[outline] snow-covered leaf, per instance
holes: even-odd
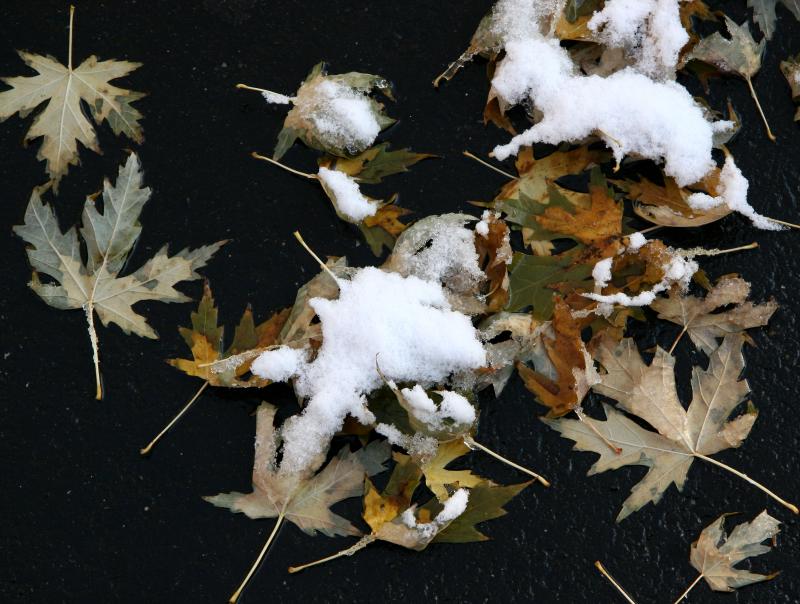
[[[365,477],[381,472],[389,456],[389,448],[385,442],[376,441],[354,452],[345,446],[317,475],[312,467],[302,474],[282,473],[277,469],[275,457],[279,446],[278,438],[273,425],[276,407],[263,402],[257,412],[256,438],[253,477],[253,491],[248,494],[232,492],[204,498],[212,504],[245,514],[251,518],[275,518],[284,512],[285,517],[311,536],[318,531],[328,536],[345,535],[359,535],[360,531],[347,520],[329,510],[332,505],[344,499],[362,494]]]

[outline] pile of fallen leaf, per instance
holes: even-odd
[[[442,414],[449,396],[477,408],[479,392],[490,387],[497,398],[515,371],[545,411],[544,423],[575,443],[575,449],[599,455],[589,474],[640,464],[649,470],[623,503],[617,521],[660,499],[673,483],[680,491],[696,458],[729,472],[797,514],[798,508],[752,478],[714,458],[715,453],[743,445],[758,415],[743,374],[747,330],[766,325],[778,306],[773,301],[751,302],[749,283],[735,274],[712,279],[701,270],[694,273],[691,293],[668,272],[669,265],[731,250],[676,249],[651,234],[667,228],[696,228],[724,218],[732,211],[723,205],[700,211],[686,201],[695,192],[717,195],[719,170],[684,188],[652,162],[633,162],[620,168],[596,137],[580,145],[522,149],[516,160],[516,176],[489,165],[509,178],[492,200],[480,203],[482,218],[451,214],[412,221],[409,212],[393,202],[361,196],[360,188],[401,172],[430,155],[391,149],[388,142],[351,146],[314,116],[326,110],[321,90],[343,90],[363,105],[379,131],[394,123],[372,91],[392,99],[391,88],[383,77],[359,73],[332,75],[319,63],[292,98],[248,85],[272,103],[292,104],[272,157],[253,155],[320,184],[338,216],[358,228],[377,258],[389,251],[379,268],[404,279],[417,274],[437,248],[437,237],[466,240],[480,273],[469,277],[455,268],[437,276],[449,309],[469,318],[485,353],[485,364],[434,383],[396,382],[383,374],[380,357],[374,363],[382,384],[363,393],[366,420],[348,417],[337,434],[346,444],[297,472],[282,471],[282,433],[275,425],[276,407],[265,402],[257,410],[252,492],[207,496],[208,502],[254,518],[278,518],[264,548],[231,601],[235,601],[286,519],[310,535],[359,537],[351,546],[321,561],[290,568],[291,572],[359,550],[378,540],[419,551],[434,543],[463,543],[487,539],[476,525],[504,515],[503,505],[534,481],[502,486],[467,469],[447,469],[473,452],[492,455],[549,487],[546,478],[507,459],[475,439],[477,412],[463,422]],[[0,93],[0,120],[48,104],[35,118],[27,138],[44,138],[38,156],[46,162],[51,185],[33,190],[23,223],[14,230],[26,243],[33,274],[30,287],[53,308],[85,310],[100,398],[100,363],[94,317],[146,338],[158,337],[132,306],[142,300],[188,301],[174,286],[192,279],[224,242],[170,256],[165,247],[134,273],[120,275],[141,230],[138,218],[150,195],[137,156],[132,153],[113,183],[105,182],[101,200],[87,196],[81,226],[61,232],[54,209],[41,200],[78,161],[78,143],[98,152],[96,134],[80,103],[89,105],[94,119],[141,143],[140,115],[130,104],[143,95],[108,84],[139,65],[91,58],[72,68],[71,29],[68,67],[49,57],[20,53],[39,75],[4,79],[11,89]],[[336,300],[343,284],[359,273],[342,258],[329,258],[298,292],[294,303],[257,324],[248,307],[227,343],[209,283],[188,326],[179,328],[191,358],[171,359],[169,364],[202,382],[196,395],[142,453],[147,453],[207,388],[266,388],[272,382],[253,366],[266,353],[296,354],[312,364],[325,343],[325,324],[318,315],[318,301]],[[765,45],[776,28],[775,1],[752,3],[764,38],[757,45],[748,27],[724,18],[729,39],[718,32],[702,39],[693,29],[693,20],[720,20],[701,0],[682,2],[681,17],[691,38],[680,63],[703,80],[717,73],[741,75],[758,103],[753,83]],[[733,568],[742,559],[769,551],[760,543],[777,535],[779,522],[764,512],[725,536],[722,515],[691,546],[691,563],[702,577],[713,590],[726,591],[774,577]],[[593,38],[587,24],[601,0],[568,0],[553,30],[589,74],[615,69],[615,56]],[[631,323],[668,321],[680,327],[670,348],[642,352],[628,330]],[[452,78],[473,57],[484,56],[492,73],[501,54],[484,19],[466,52],[435,81]],[[681,401],[676,386],[674,351],[683,344],[703,352],[709,361],[692,369],[690,401]],[[297,140],[319,152],[319,174],[306,174],[278,162]],[[483,117],[514,134],[514,120],[492,89]],[[363,497],[362,524],[332,512],[331,505],[350,497]],[[795,98],[800,97],[798,58],[781,64]],[[650,293],[655,300],[642,306],[614,303]],[[424,421],[418,396],[437,420]],[[605,398],[601,406],[586,403],[591,392]],[[607,267],[610,278],[598,280],[597,265]],[[598,562],[598,566],[627,599],[632,600]],[[371,477],[388,472],[379,488]],[[353,203],[368,215],[354,217]],[[285,375],[297,388],[297,372]],[[783,2],[800,18],[796,4]]]

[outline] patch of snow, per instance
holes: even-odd
[[[783,226],[772,221],[758,213],[747,201],[747,195],[749,183],[735,163],[734,159],[728,156],[720,174],[720,180],[717,188],[719,195],[714,197],[704,193],[695,193],[689,196],[687,202],[692,209],[703,211],[725,204],[732,210],[741,214],[750,219],[754,226],[760,229],[769,230],[782,230]]]
[[[286,346],[280,347],[266,351],[256,358],[251,365],[251,372],[256,375],[274,382],[284,382],[297,375],[305,362],[307,357],[307,351],[303,349],[297,349]]]
[[[409,412],[433,431],[440,430],[445,426],[445,419],[451,419],[455,424],[468,426],[474,423],[476,418],[475,410],[471,403],[463,396],[455,392],[449,391],[436,391],[443,398],[438,407],[418,383],[411,389],[407,388],[401,389],[401,394],[410,407]]]
[[[413,506],[404,511],[401,517],[402,522],[409,528],[419,531],[420,535],[423,539],[430,539],[434,536],[442,529],[465,512],[469,499],[469,490],[462,488],[454,492],[444,503],[443,508],[431,522],[427,523],[417,523],[414,513],[416,508]]]
[[[626,251],[633,252],[637,251],[647,243],[646,237],[639,232],[636,232],[629,235],[629,242]]]
[[[592,272],[592,276],[595,282],[595,291],[599,292],[608,285],[612,278],[612,274],[611,270],[614,257],[605,258],[599,261],[594,265]]]
[[[331,192],[331,197],[337,213],[353,223],[360,223],[364,218],[375,215],[379,205],[377,201],[368,199],[362,194],[356,181],[344,172],[321,167],[318,172],[318,176],[325,188]]]
[[[294,98],[281,94],[266,90],[261,92],[262,96],[268,103],[273,104],[290,104],[294,102]]]
[[[323,341],[315,359],[300,366],[295,386],[297,395],[308,400],[303,412],[287,420],[281,429],[284,445],[281,471],[287,473],[303,471],[315,463],[327,449],[330,439],[341,427],[346,416],[351,414],[364,424],[376,421],[367,408],[365,395],[382,386],[383,381],[376,367],[376,358],[387,380],[433,384],[445,382],[453,372],[471,371],[485,365],[486,355],[469,317],[451,309],[442,285],[412,276],[406,277],[372,267],[354,270],[351,280],[339,280],[339,299],[314,298],[310,302],[321,322]]]

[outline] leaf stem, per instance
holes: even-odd
[[[74,15],[75,9],[74,5],[70,5],[69,21],[68,36],[68,71],[71,72],[73,63],[73,29]]]
[[[665,227],[662,225],[656,225],[637,231],[641,234],[645,234],[660,229]]]
[[[278,161],[268,157],[261,155],[256,152],[252,152],[251,155],[254,158],[268,162],[280,167],[285,170],[294,174],[305,178],[314,180],[318,180],[318,177],[316,175],[307,173],[297,170],[285,165]]]
[[[235,592],[231,596],[229,599],[229,604],[235,604],[249,581],[261,563],[277,533],[283,521],[285,514],[286,505],[284,505],[270,534],[264,546],[242,582]]]
[[[752,242],[752,243],[732,248],[724,249],[713,248],[711,249],[699,249],[691,250],[689,255],[690,257],[703,256],[716,256],[740,251],[744,251],[758,248],[759,244],[756,242]]]
[[[511,461],[478,442],[473,439],[470,435],[464,435],[464,443],[470,448],[476,448],[488,454],[498,460],[518,470],[531,476],[547,488],[552,485],[547,479],[524,467]]]
[[[705,455],[698,453],[693,453],[694,456],[726,470],[743,479],[754,486],[758,488],[795,514],[800,514],[800,511],[797,506],[783,499],[767,488],[749,477],[743,473],[725,464]]]
[[[681,338],[686,333],[688,326],[685,325],[674,341],[668,352],[669,355],[673,355],[672,354]]]
[[[263,93],[267,93],[282,96],[286,96],[279,93],[274,93],[276,92],[270,90],[251,86],[243,83],[239,83],[235,85],[237,89],[243,89]]]
[[[777,140],[775,136],[772,132],[766,117],[764,113],[750,77],[745,77],[745,81],[746,81],[749,87],[751,95],[755,103],[766,129],[768,138],[774,142]]]
[[[297,566],[291,566],[287,569],[289,573],[296,573],[308,568],[331,561],[340,557],[351,556],[367,546],[377,540],[377,536],[373,533],[362,537],[361,539],[351,546],[334,554],[312,562]]]
[[[595,561],[594,565],[598,570],[617,590],[625,599],[629,604],[637,604],[627,593],[622,587],[605,568],[599,560]]]
[[[140,455],[145,455],[149,454],[151,450],[163,436],[189,409],[209,385],[209,381],[205,381],[203,384],[191,399],[181,410],[158,434],[146,447],[140,450]]]
[[[518,180],[518,177],[513,176],[508,173],[485,161],[468,151],[463,151],[463,155],[472,159],[480,163],[486,167],[513,180]]]
[[[339,284],[339,280],[336,276],[328,267],[314,252],[306,243],[300,234],[298,230],[293,233],[294,236],[302,246],[317,262],[322,269],[330,275],[337,284]]]
[[[96,400],[101,400],[103,395],[102,383],[99,366],[99,346],[94,321],[94,306],[91,298],[88,303],[84,306],[85,313],[87,318],[89,335],[92,349],[96,383]]]
[[[590,418],[585,415],[580,407],[576,407],[574,410],[580,421],[584,423],[616,454],[619,455],[622,453],[622,448],[615,446],[596,428]]]
[[[800,229],[800,225],[793,223],[788,222],[777,219],[766,217],[769,220],[775,223],[792,228],[796,229]]]
[[[689,586],[677,600],[672,604],[677,604],[682,601],[704,576],[703,574],[700,574]]]

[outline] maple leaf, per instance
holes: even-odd
[[[493,12],[490,10],[481,20],[476,30],[471,39],[469,46],[458,58],[449,65],[445,71],[433,80],[434,87],[438,87],[442,79],[450,81],[456,74],[460,70],[476,56],[482,56],[492,61],[496,58],[500,51],[500,39],[494,30]]]
[[[21,51],[17,52],[22,60],[37,72],[37,76],[21,76],[1,79],[12,89],[0,92],[0,122],[18,112],[23,119],[45,101],[47,106],[37,115],[25,138],[26,142],[42,137],[37,159],[44,160],[55,194],[60,180],[67,173],[70,165],[79,165],[78,143],[96,152],[101,153],[95,129],[80,106],[82,100],[90,107],[93,119],[98,124],[107,121],[116,135],[123,134],[140,144],[144,139],[139,121],[143,116],[130,104],[142,98],[145,94],[116,87],[108,82],[127,75],[142,65],[138,63],[112,60],[100,61],[93,54],[74,69],[72,58],[72,27],[74,7],[70,7],[68,63],[66,67],[51,57]]]
[[[800,54],[795,57],[781,62],[780,67],[785,77],[791,88],[792,97],[795,102],[800,101]],[[795,115],[795,121],[800,121],[800,106]]]
[[[389,456],[389,446],[384,442],[376,441],[353,453],[345,445],[318,474],[314,474],[314,468],[300,476],[278,471],[275,458],[279,444],[273,423],[277,407],[263,402],[256,412],[256,439],[252,482],[253,492],[246,494],[237,492],[225,493],[203,498],[215,506],[227,508],[234,512],[240,512],[254,519],[284,517],[309,535],[314,535],[317,531],[328,536],[359,535],[360,531],[347,520],[331,511],[330,507],[339,501],[362,494],[364,477],[373,475],[386,469],[384,465]]]
[[[617,518],[618,522],[650,502],[657,503],[671,483],[682,491],[691,463],[697,458],[726,469],[756,486],[796,513],[798,509],[743,474],[709,456],[725,449],[740,446],[749,433],[758,414],[751,404],[744,415],[728,420],[736,407],[744,401],[749,391],[747,381],[738,379],[745,365],[741,350],[744,339],[740,333],[727,336],[711,356],[707,370],[695,367],[692,376],[693,400],[686,411],[677,397],[674,373],[674,358],[659,347],[650,366],[644,363],[632,339],[626,338],[614,349],[607,340],[598,347],[597,358],[607,372],[593,389],[616,400],[620,408],[651,425],[657,432],[645,429],[611,406],[604,404],[607,421],[585,420],[542,420],[567,438],[575,441],[575,450],[598,452],[600,457],[590,470],[589,475],[629,465],[641,465],[649,468],[648,474],[632,489]],[[611,450],[610,442],[618,451]]]
[[[486,480],[466,469],[462,470],[450,470],[446,469],[452,462],[470,452],[470,448],[460,438],[448,442],[440,443],[436,453],[433,457],[421,465],[424,473],[427,487],[441,500],[447,499],[448,493],[447,487],[457,486],[472,488],[484,480]]]
[[[517,369],[527,389],[536,395],[539,402],[549,408],[548,417],[560,417],[575,409],[579,405],[597,378],[594,369],[593,363],[581,339],[579,323],[572,317],[571,310],[563,300],[559,299],[555,304],[552,322],[554,338],[543,338],[544,345],[556,376],[555,380],[530,368],[522,362],[517,362]]]
[[[747,558],[761,555],[771,551],[770,547],[761,543],[766,540],[773,540],[778,533],[780,522],[771,516],[765,510],[750,522],[737,525],[730,534],[725,534],[724,523],[727,514],[722,515],[710,525],[703,529],[698,539],[690,547],[690,563],[700,574],[684,593],[676,600],[676,604],[684,599],[700,580],[704,579],[713,591],[730,592],[741,587],[774,578],[779,573],[772,573],[768,575],[757,574],[747,570],[734,567]]]
[[[687,60],[695,59],[714,66],[723,73],[735,74],[743,78],[747,83],[752,97],[764,123],[769,139],[776,140],[771,130],[752,83],[752,77],[760,70],[762,58],[767,41],[763,39],[757,44],[754,40],[746,22],[739,26],[726,15],[725,22],[731,39],[727,39],[717,32],[699,41],[687,56]]]
[[[800,0],[748,0],[747,6],[753,9],[753,20],[758,24],[766,39],[771,39],[776,29],[776,20],[777,22],[776,8],[779,2],[785,6],[795,17],[796,19],[800,20]]]
[[[87,318],[94,359],[98,400],[102,394],[100,381],[98,343],[94,323],[95,311],[105,327],[114,322],[126,333],[154,339],[159,337],[143,316],[133,310],[132,306],[141,301],[185,302],[190,299],[173,287],[180,282],[195,280],[201,276],[195,271],[204,266],[225,241],[191,250],[187,248],[170,257],[166,245],[133,274],[119,276],[141,231],[139,216],[151,193],[149,188],[142,187],[142,173],[138,157],[132,153],[119,171],[116,183],[104,182],[102,214],[91,197],[85,200],[80,231],[85,247],[85,262],[82,257],[77,227],[61,233],[53,207],[43,204],[39,189],[33,190],[25,215],[24,224],[13,227],[14,232],[29,244],[26,250],[30,264],[34,270],[30,286],[47,304],[60,309],[84,309]],[[50,276],[56,283],[41,283],[39,273]]]
[[[717,347],[717,339],[731,333],[740,332],[753,327],[766,325],[778,307],[774,299],[759,305],[746,301],[750,291],[750,284],[736,276],[728,275],[720,278],[716,284],[703,299],[692,296],[687,296],[674,289],[670,290],[667,298],[658,298],[651,305],[661,319],[666,319],[683,327],[679,337],[687,332],[695,346],[710,356]],[[733,308],[720,312],[713,312],[719,309],[733,304]]]

